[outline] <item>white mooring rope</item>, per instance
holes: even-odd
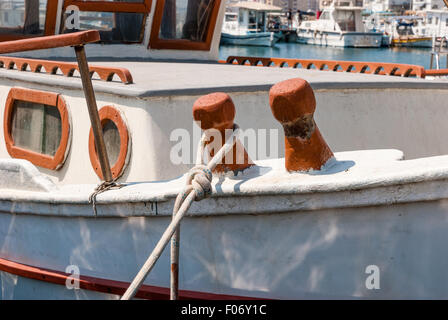
[[[196,162],[196,166],[188,171],[186,185],[182,192],[179,193],[176,199],[173,211],[173,218],[171,222],[148,258],[120,300],[128,300],[133,298],[149,273],[152,269],[171,238],[178,228],[181,220],[187,212],[193,201],[199,201],[210,195],[212,190],[211,184],[212,178],[212,172],[219,163],[223,160],[225,156],[233,147],[239,136],[240,131],[238,125],[234,124],[233,131],[226,130],[226,142],[210,161],[205,166],[203,163],[203,153],[205,148],[205,144],[208,140],[206,133],[203,134],[199,146]],[[231,132],[229,135],[227,131]]]

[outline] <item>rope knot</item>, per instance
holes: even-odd
[[[188,194],[190,190],[194,190],[195,194],[195,201],[199,201],[210,195],[212,192],[212,188],[211,184],[212,178],[212,174],[211,170],[206,167],[208,166],[202,165],[197,165],[190,170],[187,175],[187,180],[186,182],[188,191],[186,193]]]

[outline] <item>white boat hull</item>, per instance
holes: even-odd
[[[254,46],[261,46],[270,47],[274,46],[276,42],[280,39],[281,36],[271,32],[250,33],[246,34],[234,34],[222,32],[221,37],[221,44],[228,45]]]
[[[443,254],[448,237],[448,200],[358,208],[328,209],[309,212],[296,211],[283,214],[227,216],[188,218],[182,223],[180,259],[180,288],[201,292],[221,293],[237,297],[241,296],[288,299],[328,298],[333,299],[360,298],[410,299],[431,298],[448,298],[447,255]],[[65,271],[68,265],[77,265],[82,275],[129,282],[133,278],[169,222],[169,217],[110,218],[42,217],[1,213],[0,217],[1,255],[13,261],[19,261],[28,265]],[[69,290],[65,286],[31,279],[0,271],[1,286],[0,299],[114,299],[120,296],[95,292],[90,290]],[[166,250],[145,283],[165,287],[169,287],[169,250]],[[368,289],[366,269],[370,265],[378,266],[380,273],[380,289]]]
[[[312,30],[299,29],[297,33],[298,33],[298,38],[297,42],[305,44],[309,44],[326,46],[349,47],[365,48],[376,47],[380,47],[382,43],[382,33],[373,33],[365,32],[367,33],[355,32],[330,32],[326,31],[318,32],[320,31],[315,32]]]

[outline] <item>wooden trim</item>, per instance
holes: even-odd
[[[102,127],[107,121],[111,121],[115,124],[118,129],[120,137],[120,150],[118,158],[114,165],[111,169],[113,178],[115,179],[121,176],[124,170],[128,158],[129,148],[130,150],[129,135],[127,126],[121,115],[120,111],[115,108],[111,106],[105,106],[98,111]],[[94,142],[94,138],[92,129],[91,127],[89,135],[89,153],[90,161],[95,172],[100,179],[103,180],[103,177]]]
[[[56,93],[20,88],[12,88],[9,92],[6,102],[4,114],[4,136],[7,150],[12,158],[25,159],[38,166],[53,170],[58,170],[64,163],[66,156],[66,152],[70,139],[70,125],[69,116],[65,101],[60,95]],[[14,145],[14,141],[12,135],[12,117],[15,100],[27,101],[57,107],[61,117],[61,137],[59,146],[54,156],[42,154],[29,150]]]
[[[138,13],[143,14],[143,17],[138,41],[119,41],[122,43],[128,43],[133,44],[138,43],[142,43],[144,38],[144,32],[147,20],[147,17],[151,9],[152,0],[144,0],[142,3],[130,2],[98,1],[67,0],[63,3],[62,14],[63,14],[68,6],[73,5],[78,7],[80,11],[91,12],[107,12]]]
[[[65,286],[68,278],[73,275],[59,271],[27,265],[0,258],[0,271],[26,278],[32,279]],[[79,280],[79,285],[81,289],[98,292],[122,296],[131,283],[126,282],[80,275]],[[184,290],[179,290],[179,298],[182,300],[261,300],[258,298],[246,297],[203,292]],[[169,288],[147,285],[142,285],[136,295],[136,298],[156,300],[168,300],[170,296]]]
[[[141,3],[135,2],[123,2],[101,1],[91,1],[69,0],[65,0],[63,7],[64,12],[68,6],[73,5],[77,6],[81,11],[100,12],[116,12],[139,13],[149,13],[151,8],[152,0],[145,0]]]
[[[55,48],[67,46],[74,46],[83,45],[88,43],[97,42],[101,39],[98,30],[89,30],[87,31],[83,31],[66,34],[40,37],[37,37],[29,39],[20,40],[4,42],[0,43],[0,54],[4,54],[11,53],[45,49]]]
[[[407,77],[414,76],[421,78],[425,78],[425,71],[424,67],[416,65],[393,63],[371,62],[349,61],[325,60],[303,59],[279,58],[256,57],[242,56],[229,56],[226,61],[220,60],[217,62],[222,63],[248,66],[271,67],[313,69],[322,71],[341,72],[360,73]]]
[[[79,71],[79,67],[77,63],[65,62],[49,60],[32,59],[11,57],[5,56],[0,56],[0,68],[11,69],[15,66],[17,70],[26,72],[28,65],[31,72],[38,73],[43,72],[42,67],[44,68],[46,74],[57,74],[59,69],[65,77],[73,77],[75,69]],[[114,75],[117,75],[123,84],[129,84],[133,83],[133,79],[129,70],[125,68],[104,67],[102,66],[89,65],[89,70],[92,77],[95,72],[103,81],[113,81]]]
[[[219,11],[221,4],[221,0],[216,0],[211,14],[209,23],[207,27],[206,38],[205,42],[197,42],[188,40],[180,39],[175,39],[171,40],[159,38],[159,33],[163,16],[163,13],[165,4],[165,0],[158,0],[156,4],[153,21],[151,29],[150,41],[148,47],[148,48],[153,49],[162,49],[185,50],[201,50],[206,51],[210,50],[211,45]]]
[[[38,37],[35,35],[30,35],[11,33],[0,33],[0,42],[9,41],[26,39]]]
[[[44,33],[46,35],[54,35],[55,33],[56,24],[58,7],[58,0],[47,0],[47,4],[46,15]]]

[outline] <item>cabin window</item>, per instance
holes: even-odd
[[[11,89],[7,99],[4,118],[4,133],[7,149],[10,155],[14,158],[19,158],[28,160],[36,165],[50,169],[58,169],[64,162],[70,134],[70,128],[68,114],[65,103],[62,97],[55,93],[18,88]]]
[[[445,21],[445,25],[448,26],[448,17]]]
[[[61,33],[68,33],[77,31],[94,29],[99,30],[102,43],[140,43],[143,41],[145,22],[151,6],[151,0],[125,0],[91,1],[69,0],[64,2],[64,12],[61,21]],[[75,13],[71,10],[70,6],[75,6],[79,8],[79,28],[73,24],[73,19],[69,18]]]
[[[320,19],[324,20],[328,20],[330,19],[329,12],[323,12],[319,18]]]
[[[19,100],[15,100],[13,107],[11,133],[15,146],[27,149],[39,153],[47,155],[54,156],[60,143],[62,128],[61,117],[59,111],[54,106]]]
[[[13,40],[31,37],[40,36],[54,32],[54,27],[56,16],[57,0],[0,0],[0,40]]]
[[[117,178],[122,175],[128,159],[130,155],[129,149],[130,149],[129,135],[126,123],[122,115],[119,110],[111,106],[105,106],[99,110],[99,115],[103,130],[103,135],[113,178]],[[101,170],[94,141],[93,132],[94,131],[90,130],[89,141],[89,156],[93,169],[100,179],[103,179]]]
[[[336,15],[335,19],[339,26],[341,30],[341,31],[345,31],[352,32],[356,31],[355,20],[354,12],[352,11],[347,11],[343,10],[345,11],[336,11]]]
[[[225,17],[225,21],[228,22],[236,22],[237,20],[237,15],[226,15]]]
[[[159,49],[209,50],[211,43],[221,0],[157,0],[156,10],[152,27],[149,47]]]
[[[111,120],[107,120],[103,126],[103,135],[111,167],[117,162],[120,151],[120,138],[119,131],[115,123]]]
[[[239,23],[242,24],[244,23],[244,16],[241,12],[239,15]]]
[[[256,29],[256,12],[252,10],[249,10],[248,15],[249,19],[248,28],[251,29]]]

